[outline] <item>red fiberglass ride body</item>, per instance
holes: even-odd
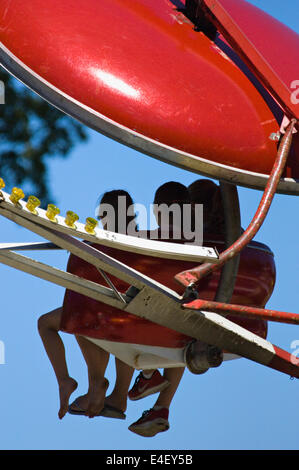
[[[53,0],[48,5],[42,0],[21,1],[2,0],[0,6],[1,29],[0,34],[0,61],[7,69],[56,106],[90,126],[121,142],[159,159],[198,173],[250,187],[263,188],[270,172],[277,152],[277,141],[269,137],[279,131],[283,113],[274,98],[220,35],[214,41],[196,29],[183,12],[185,4],[181,1],[153,0]],[[268,15],[244,1],[231,0],[228,5],[238,15],[240,9],[250,35],[257,36],[257,44],[281,73],[277,80],[286,82],[290,98],[294,91],[291,87],[297,72],[299,42],[297,34]],[[298,140],[297,136],[278,191],[298,195],[299,162]]]
[[[67,289],[64,300],[62,323],[61,328],[66,332],[82,335],[99,340],[105,340],[105,344],[98,340],[98,344],[114,350],[115,346],[110,342],[151,346],[151,354],[159,355],[157,348],[168,348],[182,350],[191,342],[192,338],[144,319],[96,301],[73,291]],[[256,307],[264,307],[271,295],[275,284],[275,267],[273,254],[268,247],[260,243],[253,242],[242,251],[237,279],[232,298],[232,303]],[[159,258],[139,255],[103,246],[97,246],[102,251],[183,295],[184,289],[174,281],[175,274],[180,270],[194,267],[197,263],[173,260],[167,260]],[[76,275],[101,284],[105,284],[101,275],[95,267],[72,255],[68,264],[68,271]],[[241,318],[231,315],[226,317],[265,339],[267,335],[267,322],[262,319]],[[198,289],[199,297],[208,300],[214,299],[220,275],[216,272],[205,278]],[[224,244],[219,238],[207,237],[204,242],[205,246],[216,246],[219,251],[223,250]],[[113,283],[118,290],[123,293],[128,289],[129,285],[113,277]],[[160,358],[158,364],[168,365]],[[140,348],[141,352],[145,353],[144,348]],[[140,365],[135,363],[136,368]]]

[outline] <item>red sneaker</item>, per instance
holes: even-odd
[[[128,393],[129,399],[135,401],[150,395],[161,391],[168,387],[170,383],[160,374],[156,369],[151,378],[147,379],[143,376],[142,372],[138,375],[132,388]]]
[[[133,432],[139,435],[146,437],[154,437],[157,433],[167,431],[170,426],[168,421],[168,417],[169,411],[167,408],[162,408],[158,410],[152,409],[145,411],[142,415],[140,419],[130,425],[128,429]]]

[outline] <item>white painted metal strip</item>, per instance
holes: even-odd
[[[104,271],[109,273],[140,289],[145,285],[150,286],[154,291],[161,292],[175,300],[179,301],[182,298],[174,291],[133,269],[115,259],[84,243],[66,234],[60,233],[37,224],[15,213],[2,208],[0,204],[0,214],[15,222],[20,225],[49,240],[66,250],[83,259],[97,268],[103,269]]]
[[[70,273],[65,272],[19,254],[7,251],[0,252],[0,261],[1,263],[48,281],[63,287],[74,291],[119,309],[123,309],[124,303],[116,299],[113,290],[101,285],[79,277]]]
[[[60,250],[61,248],[54,244],[50,242],[39,242],[27,243],[17,242],[15,243],[0,243],[0,251],[12,250],[19,251],[27,251],[46,250]]]
[[[95,243],[112,247],[118,249],[150,256],[171,259],[191,261],[197,262],[206,261],[213,263],[217,263],[219,258],[217,251],[212,248],[195,245],[183,244],[152,240],[144,238],[144,232],[141,232],[142,237],[125,235],[106,231],[96,227],[94,236],[85,231],[85,225],[79,222],[76,222],[77,229],[73,229],[66,225],[62,216],[56,216],[57,223],[51,222],[46,216],[46,211],[38,207],[36,215],[30,212],[26,207],[26,202],[21,200],[18,205],[13,204],[9,199],[9,194],[1,190],[3,197],[3,201],[0,201],[0,207],[10,211],[37,224],[54,230],[63,233]]]
[[[125,310],[136,315],[194,338],[209,344],[217,346],[221,349],[226,351],[255,361],[261,364],[268,365],[275,355],[275,350],[272,344],[244,328],[216,313],[199,311],[181,307],[180,302],[176,302],[161,295],[146,287],[126,306]]]

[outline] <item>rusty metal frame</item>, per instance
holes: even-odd
[[[284,169],[291,148],[293,133],[297,120],[292,118],[281,140],[276,158],[270,175],[259,206],[252,220],[247,228],[241,236],[227,249],[222,252],[219,257],[219,262],[216,267],[209,263],[205,263],[191,270],[184,271],[176,275],[175,278],[179,283],[187,288],[195,288],[202,278],[211,273],[231,259],[239,254],[246,245],[251,241],[258,231],[263,223],[272,203],[278,185]]]
[[[196,300],[183,306],[187,308],[199,310],[210,311],[224,315],[236,315],[241,317],[245,317],[255,319],[262,319],[268,321],[290,324],[294,324],[299,325],[299,314],[292,313],[288,312],[284,312],[268,309],[252,307],[241,305],[231,304],[219,302],[196,299]]]

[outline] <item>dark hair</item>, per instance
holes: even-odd
[[[190,198],[188,190],[182,183],[172,181],[162,184],[156,191],[154,199],[154,211],[157,222],[160,230],[167,231],[169,230],[172,231],[175,224],[177,226],[177,222],[174,212],[171,207],[173,205],[178,206],[182,212],[184,204],[190,204]],[[170,213],[167,214],[167,223],[163,217],[163,209],[162,209],[165,204],[170,209]],[[181,231],[183,226],[183,218],[180,216]]]
[[[108,215],[108,211],[103,208],[103,215],[101,212],[101,208],[103,205],[107,205],[111,206],[114,210],[114,220],[108,221],[108,230],[110,230],[119,233],[127,233],[128,224],[133,220],[134,220],[136,216],[133,212],[133,207],[134,203],[130,195],[127,191],[123,190],[113,190],[106,192],[99,198],[98,211],[98,218],[103,218]],[[119,210],[124,210],[123,216],[125,217],[123,223],[119,227]],[[119,202],[124,203],[124,207],[119,207]],[[129,214],[128,211],[129,207],[130,209]],[[123,198],[120,200],[119,198]]]
[[[181,205],[190,203],[190,196],[187,188],[182,183],[172,181],[162,184],[156,191],[154,199],[154,204],[165,204],[170,205],[176,203]]]
[[[212,200],[216,193],[219,189],[218,185],[210,180],[206,179],[200,179],[195,181],[188,186],[188,190],[190,195],[191,201],[200,204],[207,203]]]
[[[190,194],[191,202],[197,204],[203,204],[204,230],[210,233],[219,233],[223,234],[225,230],[224,211],[221,194],[219,186],[210,180],[206,179],[199,179],[190,184],[188,188]]]

